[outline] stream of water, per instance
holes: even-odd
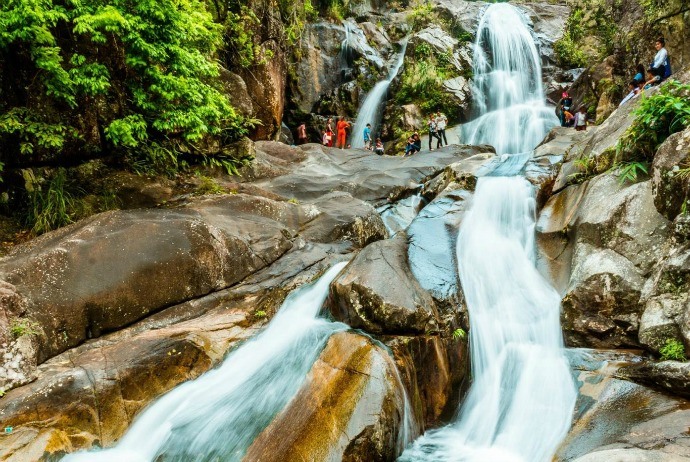
[[[544,103],[539,55],[525,17],[517,8],[507,4],[494,4],[487,9],[479,25],[474,58],[475,98],[479,103],[479,117],[464,128],[470,144],[494,144],[499,155],[495,163],[478,182],[471,207],[463,221],[457,241],[457,257],[460,280],[470,314],[470,344],[473,384],[453,423],[440,429],[430,431],[413,443],[398,460],[404,462],[548,462],[570,427],[576,392],[564,351],[560,326],[560,296],[535,268],[535,203],[533,186],[519,174],[534,147],[557,122],[552,112]]]
[[[375,141],[378,126],[381,115],[381,108],[392,80],[396,77],[403,64],[408,40],[404,38],[399,54],[397,55],[395,64],[390,70],[386,79],[379,82],[373,88],[367,95],[359,111],[351,136],[351,144],[352,148],[364,148],[363,133],[364,129],[369,122],[372,126],[372,139]]]
[[[139,415],[126,434],[114,448],[101,451],[71,454],[63,458],[63,462],[142,462],[163,461],[188,462],[235,461],[240,460],[248,447],[296,393],[330,336],[337,331],[346,330],[348,326],[318,317],[331,282],[347,263],[333,265],[316,283],[302,287],[290,294],[265,330],[230,353],[221,366],[206,373],[197,379],[180,385],[156,401]]]

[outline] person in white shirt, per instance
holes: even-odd
[[[670,68],[669,61],[668,53],[665,47],[665,41],[663,37],[659,37],[655,43],[655,47],[657,51],[653,62],[650,67],[650,71],[655,75],[660,77],[661,81],[662,80],[667,77],[667,68]]]
[[[587,113],[586,109],[583,105],[575,115],[574,120],[575,129],[578,131],[586,130],[587,124]]]
[[[448,121],[447,117],[442,113],[439,110],[436,114],[435,120],[437,128],[437,133],[439,138],[439,142],[443,141],[443,144],[447,146],[448,144],[446,136],[445,131]]]

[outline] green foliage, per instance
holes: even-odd
[[[458,328],[454,330],[452,334],[452,338],[455,340],[463,340],[466,338],[466,334],[467,335],[465,330],[461,328]]]
[[[40,326],[34,321],[30,319],[26,318],[16,318],[11,322],[9,330],[11,335],[16,339],[23,336],[28,335],[38,335],[40,332]]]
[[[224,188],[219,185],[217,181],[210,177],[198,174],[197,176],[199,180],[199,185],[195,191],[195,195],[212,195],[223,194],[226,192]]]
[[[73,222],[72,217],[75,203],[73,195],[66,186],[67,178],[65,168],[59,168],[51,178],[43,184],[33,174],[32,170],[24,170],[25,185],[29,196],[30,203],[28,217],[28,223],[34,234],[38,235]]]
[[[261,310],[258,310],[254,312],[253,315],[255,318],[260,319],[267,317],[267,313],[265,311]]]
[[[683,362],[687,360],[685,353],[685,348],[684,344],[676,339],[670,338],[666,340],[665,344],[659,351],[662,360],[666,361],[668,360],[679,361]]]
[[[585,67],[612,54],[619,39],[619,30],[614,15],[614,3],[601,0],[575,0],[575,4],[567,20],[563,36],[554,45],[554,50],[560,65],[566,67]]]
[[[584,67],[587,63],[587,58],[581,49],[580,42],[584,36],[585,32],[583,25],[584,11],[580,8],[574,8],[567,20],[565,30],[563,36],[554,43],[554,51],[559,62],[562,66],[569,67]]]
[[[399,104],[407,104],[411,102],[417,103],[423,112],[428,113],[440,110],[447,114],[454,114],[456,109],[447,96],[443,86],[443,82],[447,77],[446,71],[435,64],[435,60],[427,58],[416,62],[406,67],[402,75],[399,89],[395,96],[396,100]]]
[[[288,200],[288,202],[294,204],[298,204],[300,203],[299,200],[293,197]]]
[[[635,118],[632,124],[619,141],[616,148],[617,152],[617,158],[623,160],[650,161],[658,148],[671,134],[678,132],[690,125],[690,85],[671,80],[661,86],[658,92],[651,96],[643,98],[635,112]]]
[[[648,164],[643,162],[633,161],[628,162],[623,162],[617,165],[617,172],[620,183],[623,184],[627,182],[633,183],[637,181],[639,175],[648,174]]]
[[[201,0],[91,0],[87,2],[50,0],[6,0],[0,7],[0,59],[11,50],[19,54],[26,63],[17,77],[26,76],[19,86],[30,86],[33,100],[41,100],[54,110],[46,111],[35,107],[27,100],[19,97],[6,107],[0,104],[0,139],[15,143],[20,154],[32,154],[37,148],[58,154],[68,139],[77,137],[80,116],[100,97],[105,105],[115,101],[127,102],[124,106],[113,105],[122,112],[109,116],[102,112],[105,137],[114,148],[126,151],[138,148],[145,142],[178,138],[189,144],[196,144],[209,135],[235,139],[248,132],[246,122],[215,87],[219,68],[213,56],[223,43],[222,26],[215,23]],[[236,34],[240,29],[234,29],[229,42],[243,48],[249,40]],[[243,9],[244,16],[233,17],[241,24],[251,20],[249,13]]]
[[[4,135],[13,135],[18,142],[20,154],[26,155],[33,154],[37,148],[48,150],[60,150],[68,139],[78,138],[77,130],[62,123],[48,123],[44,121],[42,116],[24,107],[15,107],[0,115],[0,138]]]
[[[429,0],[413,0],[410,4],[410,8],[406,18],[407,21],[410,25],[413,31],[418,31],[425,27],[431,23],[438,23],[438,16],[434,11],[434,6]]]

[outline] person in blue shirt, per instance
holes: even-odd
[[[364,145],[364,149],[369,150],[373,149],[372,148],[371,128],[371,124],[367,124],[363,131]]]
[[[645,71],[644,66],[640,63],[638,63],[636,67],[636,73],[633,79],[634,82],[635,80],[638,84],[646,82],[645,81]]]

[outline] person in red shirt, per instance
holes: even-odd
[[[346,121],[344,117],[341,117],[338,121],[336,125],[337,131],[337,140],[336,147],[342,149],[346,147],[347,130],[351,125]]]

